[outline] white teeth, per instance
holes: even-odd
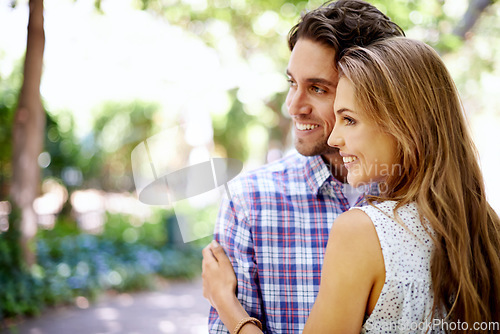
[[[300,130],[311,130],[319,126],[320,125],[307,124],[295,123],[297,129]]]
[[[356,158],[358,157],[350,156],[348,157],[343,157],[343,162],[346,163],[350,163],[358,159]]]

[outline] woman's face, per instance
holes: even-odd
[[[389,176],[401,169],[397,168],[396,160],[397,146],[395,138],[382,130],[376,123],[366,117],[365,113],[356,102],[354,95],[354,87],[349,79],[342,77],[339,81],[334,107],[336,121],[328,140],[329,145],[338,148],[348,171],[347,180],[349,184],[357,187],[371,183],[384,181]]]

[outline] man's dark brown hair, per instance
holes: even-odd
[[[371,4],[361,0],[340,0],[333,2],[327,2],[318,8],[306,13],[302,15],[301,20],[290,31],[288,39],[289,48],[292,50],[299,39],[303,38],[311,40],[336,49],[334,62],[336,64],[343,54],[346,49],[354,45],[361,46],[366,46],[377,40],[397,36],[404,36],[403,30],[388,17]]]

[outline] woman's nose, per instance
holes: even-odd
[[[344,140],[340,133],[340,131],[337,126],[334,126],[330,135],[327,141],[327,144],[332,147],[336,147],[338,148],[344,145]]]

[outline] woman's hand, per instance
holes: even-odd
[[[230,333],[234,331],[242,319],[247,319],[249,315],[238,300],[235,294],[237,284],[237,280],[232,265],[223,248],[215,240],[202,250],[203,258],[202,268],[203,288],[203,296],[208,299],[211,304],[217,311],[221,320],[229,331]],[[262,334],[262,332],[256,324],[247,323],[239,333],[253,333]]]
[[[202,267],[203,289],[203,296],[208,299],[212,306],[217,309],[225,301],[235,298],[235,293],[237,284],[237,280],[231,263],[229,259],[226,255],[223,248],[215,240],[202,250],[203,257]]]

